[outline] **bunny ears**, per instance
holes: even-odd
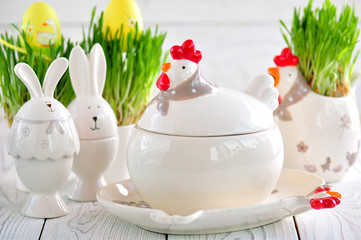
[[[69,69],[72,85],[77,97],[82,96],[101,96],[104,88],[106,73],[106,61],[104,53],[101,45],[97,43],[92,48],[90,53],[87,58],[86,54],[81,47],[75,46],[72,50],[70,54],[69,61]]]
[[[33,70],[28,64],[24,63],[18,63],[14,68],[15,73],[25,85],[29,91],[32,98],[53,97],[54,91],[56,86],[68,67],[68,60],[62,57],[57,59],[52,62],[47,71],[44,79],[43,86],[42,90],[39,80],[37,76]]]
[[[289,48],[285,48],[281,53],[281,55],[274,58],[274,61],[276,65],[281,67],[288,66],[297,66],[297,65],[299,61],[298,57],[293,55],[292,54],[291,50]]]
[[[170,50],[170,53],[173,59],[175,60],[186,59],[194,62],[198,64],[198,63],[202,58],[202,54],[199,50],[195,50],[195,47],[193,41],[189,39],[189,40],[184,41],[184,42],[181,47],[177,45],[173,46]]]

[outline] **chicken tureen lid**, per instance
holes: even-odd
[[[157,82],[157,86],[161,92],[150,102],[137,125],[143,129],[148,131],[165,134],[183,136],[220,136],[238,134],[247,134],[262,131],[274,126],[273,111],[278,107],[278,92],[274,85],[274,79],[269,75],[261,75],[254,79],[245,92],[241,92],[229,89],[219,87],[205,80],[202,76],[199,69],[198,64],[202,57],[201,51],[196,50],[192,40],[187,40],[180,46],[173,46],[170,52],[173,59],[170,63],[166,63],[162,65],[162,73]]]

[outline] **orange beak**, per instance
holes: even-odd
[[[161,67],[162,72],[165,73],[170,69],[171,65],[171,63],[164,63]]]
[[[268,69],[268,73],[272,75],[274,77],[275,81],[274,85],[275,87],[279,84],[280,80],[280,73],[278,68],[276,67],[274,68],[270,68]]]
[[[45,27],[49,25],[47,24],[49,23],[45,22],[41,24]]]

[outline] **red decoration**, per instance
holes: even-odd
[[[320,187],[313,192],[316,194],[322,192],[326,192],[329,196],[330,197],[318,198],[314,198],[310,200],[310,204],[312,208],[317,210],[325,208],[334,208],[335,206],[340,204],[341,202],[340,197],[341,199],[341,194],[340,194],[337,192],[332,191],[332,188],[328,187],[323,187],[325,188]]]
[[[166,75],[168,74],[162,73],[158,79],[156,85],[160,90],[165,91],[169,89],[170,85],[170,81],[168,76]]]
[[[333,197],[327,197],[325,198],[320,198],[312,199],[310,200],[310,204],[312,208],[317,210],[325,208],[334,208],[337,204]],[[340,201],[339,202],[340,204]]]
[[[281,67],[288,66],[297,66],[297,65],[299,61],[298,57],[293,55],[292,54],[291,50],[288,48],[284,48],[280,56],[276,56],[274,59],[274,61],[276,65]]]
[[[325,188],[320,187],[318,188],[313,192],[316,193],[327,191],[331,191],[333,190],[329,187],[325,187]]]
[[[170,50],[170,53],[173,59],[175,60],[186,59],[194,62],[198,64],[199,62],[202,58],[202,54],[199,50],[195,50],[195,47],[193,41],[189,39],[189,40],[184,41],[184,42],[181,47],[177,45],[173,46]]]
[[[330,197],[335,201],[336,205],[337,205],[341,203],[341,200],[337,197]]]
[[[312,199],[310,200],[310,204],[312,208],[318,210],[318,209],[322,209],[323,207],[323,200],[319,198],[317,199]]]

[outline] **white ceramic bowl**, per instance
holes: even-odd
[[[152,208],[161,209],[169,214],[188,215],[198,210],[244,206],[262,202],[271,192],[278,179],[283,163],[283,148],[281,134],[276,126],[258,133],[213,137],[193,137],[173,136],[154,133],[134,127],[128,147],[128,166],[131,178],[141,196]]]

